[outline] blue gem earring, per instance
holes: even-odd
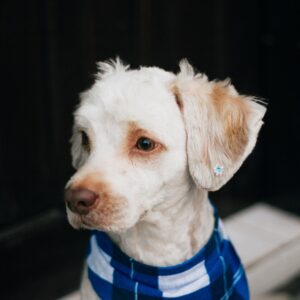
[[[222,175],[224,167],[219,165],[216,165],[214,168],[214,172],[216,176],[218,176]]]

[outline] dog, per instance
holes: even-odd
[[[265,106],[256,98],[239,94],[229,80],[221,81],[209,81],[206,75],[197,73],[186,59],[179,62],[180,71],[176,74],[154,67],[142,67],[138,69],[131,69],[118,58],[110,61],[98,63],[98,72],[93,86],[81,95],[81,101],[75,112],[71,151],[73,165],[76,171],[67,184],[65,190],[65,198],[68,220],[74,228],[91,229],[92,233],[81,288],[81,299],[249,299],[246,275],[232,244],[224,231],[216,210],[208,199],[208,192],[217,190],[230,179],[253,149],[266,111]]]

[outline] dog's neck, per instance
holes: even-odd
[[[133,228],[121,234],[109,234],[113,241],[129,256],[136,260],[149,265],[158,266],[168,266],[178,264],[190,258],[202,248],[208,240],[212,232],[214,222],[213,211],[206,191],[196,189],[195,187],[191,187],[182,194],[177,195],[177,201],[164,201],[163,204],[157,206],[146,214]]]

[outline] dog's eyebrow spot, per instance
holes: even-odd
[[[131,157],[149,158],[153,155],[157,155],[157,154],[161,153],[167,149],[167,147],[161,142],[151,133],[146,130],[139,127],[136,122],[129,122],[127,127],[127,131],[125,140],[124,144],[124,148],[123,152],[126,156]],[[147,138],[148,138],[152,140],[155,144],[155,146],[153,150],[149,151],[142,151],[136,148],[137,141],[142,137]]]

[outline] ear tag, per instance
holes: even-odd
[[[216,176],[221,176],[223,172],[224,167],[219,165],[216,165],[214,168],[214,172]]]

